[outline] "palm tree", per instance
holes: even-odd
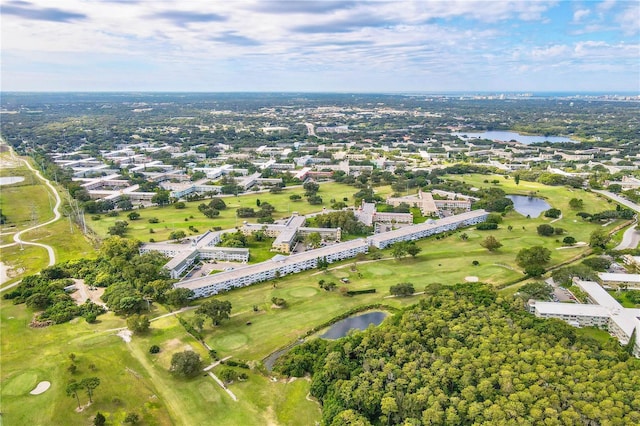
[[[100,379],[96,377],[90,377],[84,379],[79,383],[80,387],[84,387],[86,390],[89,398],[89,402],[92,403],[92,397],[93,391],[100,383]]]
[[[74,380],[73,380],[71,381],[70,381],[66,388],[66,394],[71,397],[75,397],[77,401],[78,407],[79,408],[81,407],[78,395],[78,392],[83,386],[79,383]]]

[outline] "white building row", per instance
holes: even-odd
[[[439,220],[429,224],[425,223],[383,233],[364,239],[359,239],[336,244],[305,252],[288,256],[279,255],[270,260],[256,264],[204,277],[183,281],[173,285],[177,288],[188,288],[194,291],[196,297],[206,297],[235,288],[242,287],[293,273],[297,273],[306,270],[316,268],[320,259],[330,263],[354,257],[360,253],[366,253],[369,246],[383,248],[395,242],[400,241],[414,240],[461,227],[476,224],[486,220],[488,212],[479,210]]]
[[[243,267],[230,271],[221,272],[213,275],[184,281],[174,284],[175,288],[188,288],[194,291],[196,297],[204,297],[213,295],[236,288],[241,287],[310,269],[317,268],[319,259],[331,263],[354,257],[359,253],[367,253],[368,245],[364,239],[358,239],[329,246],[314,250],[288,256],[279,255],[270,260],[256,264]]]
[[[429,220],[421,224],[414,225],[401,228],[387,232],[374,235],[367,238],[368,243],[376,248],[383,249],[395,243],[405,241],[412,241],[424,238],[445,232],[452,231],[458,228],[477,224],[483,222],[487,219],[489,213],[484,210],[476,210],[436,220]]]
[[[577,327],[593,326],[605,329],[623,345],[629,344],[632,334],[636,331],[636,336],[640,335],[640,309],[631,309],[622,307],[609,293],[596,282],[584,281],[574,278],[574,283],[587,294],[590,304],[573,304],[554,302],[529,301],[529,310],[538,317],[545,318],[557,318]],[[640,357],[640,339],[636,339],[632,351],[636,357]]]

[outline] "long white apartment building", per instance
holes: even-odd
[[[175,288],[188,288],[194,291],[196,297],[206,297],[236,288],[241,287],[314,268],[318,267],[318,261],[322,259],[329,263],[355,257],[359,253],[367,253],[368,245],[364,239],[357,239],[289,256],[278,255],[271,260],[208,276],[184,281],[174,284]]]
[[[421,224],[414,225],[401,228],[387,232],[374,235],[367,238],[368,243],[376,248],[383,249],[395,243],[405,241],[413,241],[445,232],[452,231],[458,228],[477,224],[483,222],[487,219],[489,213],[484,210],[476,210],[436,220],[429,220]]]
[[[407,227],[373,236],[366,239],[358,239],[332,245],[288,256],[279,255],[267,261],[212,275],[176,283],[173,287],[180,288],[188,288],[194,291],[196,297],[206,297],[235,288],[242,287],[292,273],[297,273],[306,270],[316,268],[320,259],[330,263],[352,258],[361,253],[366,253],[369,246],[383,248],[398,241],[415,240],[439,233],[455,229],[461,226],[467,226],[483,222],[489,213],[483,210],[479,210],[427,223]]]
[[[218,247],[216,246],[221,240],[221,235],[226,231],[215,232],[207,231],[207,232],[185,243],[147,243],[142,245],[139,249],[140,254],[156,251],[173,258],[163,266],[165,269],[169,270],[171,278],[177,279],[194,263],[200,259],[209,259],[227,261],[248,262],[249,258],[249,250],[245,248]]]
[[[605,329],[623,345],[629,344],[632,334],[636,331],[636,336],[640,335],[640,309],[623,308],[599,283],[591,281],[584,281],[574,277],[574,283],[587,294],[589,304],[573,304],[554,302],[529,301],[529,310],[538,317],[545,318],[557,318],[577,327],[593,326]],[[636,357],[640,357],[640,339],[636,339],[632,351]]]

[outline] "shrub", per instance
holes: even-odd
[[[497,223],[485,222],[477,225],[476,228],[478,230],[494,230],[498,229],[498,225]]]
[[[154,354],[156,354],[160,352],[160,347],[157,345],[152,345],[149,349],[149,353]]]
[[[550,236],[554,234],[554,228],[551,226],[547,224],[542,224],[537,227],[537,231],[538,235],[545,236]]]

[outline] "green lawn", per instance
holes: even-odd
[[[240,207],[251,207],[258,211],[257,200],[268,202],[274,206],[276,210],[273,215],[274,219],[290,216],[294,212],[305,214],[321,211],[323,207],[330,208],[331,200],[341,201],[345,197],[349,199],[350,204],[354,203],[352,196],[359,190],[351,186],[331,182],[321,183],[319,194],[323,199],[323,205],[311,205],[304,200],[296,202],[289,201],[289,196],[293,194],[303,195],[304,191],[301,187],[286,189],[280,194],[263,193],[242,195],[237,197],[223,197],[228,209],[220,211],[220,216],[214,219],[207,218],[197,210],[197,206],[209,200],[187,202],[185,209],[176,209],[172,206],[160,207],[150,207],[136,211],[141,214],[141,218],[131,222],[127,217],[126,212],[122,212],[116,217],[108,217],[102,214],[98,220],[92,220],[93,215],[86,215],[86,223],[101,236],[107,236],[108,228],[118,220],[125,220],[129,222],[127,237],[134,238],[147,243],[151,238],[157,241],[167,240],[171,232],[175,230],[182,230],[191,235],[204,232],[215,227],[225,229],[242,226],[243,221],[257,223],[255,218],[236,218],[236,210]],[[392,191],[389,185],[375,188],[376,192],[383,196],[390,195]],[[161,221],[152,225],[147,221],[155,217]],[[190,226],[194,227],[198,232],[189,231]],[[152,228],[154,233],[149,233]]]
[[[35,246],[23,245],[22,248],[17,244],[12,246],[0,249],[0,257],[3,263],[7,265],[11,268],[7,275],[11,278],[2,286],[14,282],[24,276],[34,274],[47,267],[49,259],[47,251],[43,248]]]
[[[225,425],[312,424],[320,419],[319,406],[305,398],[309,390],[309,381],[275,382],[255,371],[250,371],[248,380],[229,385],[240,401],[235,402],[208,376],[201,375],[189,381],[175,379],[168,372],[171,354],[189,348],[196,350],[209,363],[208,356],[202,346],[186,333],[175,317],[168,317],[153,322],[151,331],[145,336],[134,336],[131,343],[126,344],[110,330],[124,326],[124,320],[110,314],[102,316],[100,324],[90,325],[81,320],[42,329],[30,329],[27,325],[33,313],[27,308],[0,301],[2,412],[8,424],[89,424],[97,409],[107,414],[111,423],[121,423],[127,411],[135,411],[143,416],[144,424]],[[393,259],[389,250],[382,250],[383,259],[375,260],[373,253],[361,258],[331,265],[327,272],[314,270],[237,290],[215,297],[230,301],[233,307],[231,319],[214,328],[207,324],[204,333],[206,342],[224,356],[258,362],[272,352],[302,336],[309,330],[353,308],[376,302],[400,308],[414,303],[423,297],[389,298],[389,286],[409,280],[419,292],[429,283],[453,284],[472,277],[497,286],[516,281],[524,276],[515,263],[516,251],[534,245],[542,245],[552,250],[552,264],[563,262],[585,252],[586,248],[562,249],[557,237],[539,237],[535,226],[551,221],[545,218],[529,219],[510,211],[497,231],[480,231],[470,228],[416,242],[423,249],[416,258]],[[233,208],[255,206],[255,198],[271,202],[286,216],[286,202],[293,191],[280,194],[263,194],[226,199],[230,207],[220,219],[210,220],[205,218],[184,222],[185,215],[201,216],[193,202],[183,211],[170,207],[141,209],[143,219],[132,223],[133,235],[153,236],[158,240],[170,231],[148,223],[146,217],[163,215],[161,225],[177,221],[176,228],[185,229],[191,224],[201,231],[235,221]],[[591,193],[522,182],[517,189],[511,179],[500,184],[510,190],[536,191],[553,206],[561,209],[566,216],[552,225],[562,227],[579,241],[588,241],[590,232],[601,227],[575,218],[566,203],[575,195],[585,201],[585,211],[594,212],[608,208],[608,203]],[[96,374],[103,382],[96,391],[96,403],[80,414],[74,411],[74,400],[65,395],[64,387],[70,376],[66,369],[70,351],[78,354],[79,378]],[[62,251],[65,243],[77,252],[90,250],[81,244],[68,242],[68,223],[63,222],[34,236]],[[377,293],[346,297],[338,291],[327,292],[319,288],[318,281],[334,282],[341,288],[340,278],[349,278],[348,290],[376,288]],[[39,269],[38,258],[46,257],[35,248],[25,248],[25,253],[16,253],[14,247],[2,251],[3,258],[19,257],[26,268]],[[335,184],[322,184],[320,196],[340,199],[339,190],[350,197],[356,188]],[[494,235],[504,246],[493,254],[478,244],[488,235]],[[40,380],[51,380],[52,388],[41,396],[29,396],[28,391]],[[268,241],[251,247],[254,260],[271,257]],[[272,306],[271,297],[285,298],[289,306],[281,309]],[[475,186],[483,186],[484,176],[462,176]],[[302,214],[318,208],[301,202],[293,203]],[[105,227],[116,218],[103,218],[92,223]],[[158,355],[149,354],[148,349],[154,343],[162,348]],[[188,321],[194,316],[194,310],[179,314]],[[96,364],[96,373],[87,370],[90,363]],[[155,226],[156,234],[149,234],[148,226]],[[519,284],[504,290],[515,293]],[[594,338],[603,338],[595,329]],[[33,266],[25,258],[28,251]],[[467,233],[466,241],[459,237]]]
[[[31,329],[28,324],[34,314],[22,305],[14,306],[10,302],[2,300],[0,317],[1,381],[1,409],[4,423],[17,425],[88,424],[97,411],[101,411],[118,425],[123,419],[127,412],[136,411],[147,425],[170,425],[172,421],[163,401],[157,397],[158,391],[138,361],[133,357],[120,337],[115,336],[115,331],[105,331],[123,325],[123,320],[108,314],[100,317],[100,323],[93,325],[77,319],[70,323],[39,329]],[[79,413],[75,411],[76,405],[75,399],[66,396],[65,389],[69,379],[80,379],[92,376],[100,377],[101,383],[94,393],[94,404]],[[51,381],[51,388],[43,394],[36,396],[28,394],[39,381]],[[77,373],[73,374],[67,371],[70,353],[76,354]],[[88,401],[83,391],[80,395],[82,405]]]

